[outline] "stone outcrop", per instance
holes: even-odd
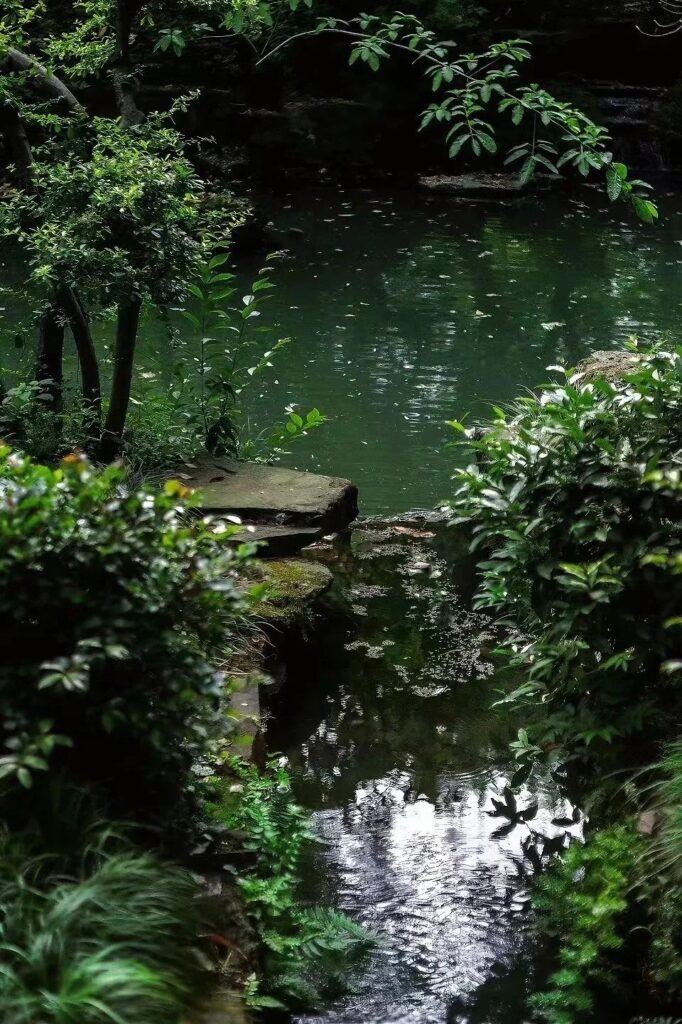
[[[244,524],[253,524],[258,527],[292,528],[309,532],[298,538],[304,543],[310,543],[322,535],[345,530],[358,515],[357,488],[348,480],[255,463],[243,463],[217,458],[207,458],[199,461],[178,466],[171,475],[200,493],[200,508],[206,512],[238,516]],[[260,539],[276,541],[285,536],[281,530],[261,531]]]
[[[260,565],[268,590],[263,614],[266,619],[275,620],[283,619],[287,620],[296,619],[316,602],[332,585],[333,575],[327,566],[305,558],[271,559]]]
[[[576,367],[576,372],[583,374],[580,383],[585,384],[590,383],[598,378],[603,378],[612,383],[622,380],[628,374],[634,372],[637,368],[640,357],[635,353],[622,350],[601,350],[594,353],[579,363]]]

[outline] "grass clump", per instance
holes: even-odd
[[[200,925],[198,887],[189,872],[120,843],[104,832],[83,849],[76,866],[48,853],[36,854],[34,843],[5,834],[0,837],[0,1002],[4,1024],[156,1024],[174,1024],[196,1005],[201,969],[194,949]]]

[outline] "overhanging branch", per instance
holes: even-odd
[[[30,73],[35,76],[40,85],[52,94],[54,98],[65,104],[72,113],[85,113],[85,109],[68,87],[56,76],[32,57],[12,47],[8,47],[4,53],[4,63],[9,64],[16,70]]]

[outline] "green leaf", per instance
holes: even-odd
[[[616,201],[622,192],[622,179],[616,171],[614,166],[610,166],[607,170],[606,176],[607,188],[607,193],[611,201]]]
[[[485,133],[478,134],[478,139],[488,152],[493,153],[497,152],[497,145],[493,137]]]
[[[230,254],[228,253],[221,253],[212,257],[208,265],[209,269],[213,270],[223,265],[228,261]]]

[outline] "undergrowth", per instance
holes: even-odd
[[[531,1004],[549,1024],[573,1024],[594,1009],[594,982],[614,988],[620,979],[619,968],[614,956],[625,944],[624,919],[632,902],[631,889],[638,877],[637,856],[643,842],[631,825],[618,825],[596,833],[583,845],[573,845],[560,860],[556,860],[536,884],[533,899],[541,930],[557,939],[559,967],[549,978],[548,989],[531,997]]]
[[[370,935],[349,917],[330,908],[303,906],[299,894],[305,854],[316,838],[311,831],[308,813],[293,801],[289,774],[283,761],[272,760],[262,775],[255,766],[232,756],[226,763],[227,776],[212,781],[215,800],[207,804],[208,816],[230,829],[245,834],[244,847],[254,854],[252,868],[240,875],[238,884],[266,951],[262,975],[248,978],[245,995],[252,1007],[316,1007],[347,989],[352,969],[372,943]]]
[[[3,1024],[149,1024],[174,1024],[196,1005],[202,972],[194,948],[200,926],[198,887],[189,872],[126,845],[112,829],[103,827],[89,838],[75,867],[54,854],[36,852],[35,837],[0,835],[0,1002]]]

